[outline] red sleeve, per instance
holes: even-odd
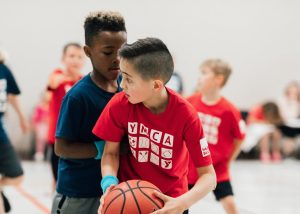
[[[244,121],[241,117],[241,115],[239,111],[237,109],[233,108],[232,110],[232,114],[231,114],[232,119],[230,120],[232,124],[232,130],[234,138],[239,140],[243,140],[245,136],[246,126],[245,122]]]
[[[205,166],[212,164],[212,161],[207,141],[204,135],[200,120],[196,111],[194,111],[191,115],[187,121],[187,125],[185,126],[184,135],[184,139],[186,143],[187,148],[189,152],[191,159],[196,167],[200,167]]]
[[[254,107],[250,110],[247,122],[250,123],[254,121],[264,121],[265,118],[264,117],[262,109],[262,106],[256,106]]]
[[[120,142],[124,135],[126,130],[126,121],[125,123],[127,112],[126,114],[126,109],[128,109],[128,102],[125,102],[124,97],[124,93],[120,92],[112,98],[104,109],[97,121],[96,124],[93,129],[93,133],[100,138],[106,141],[119,142]]]

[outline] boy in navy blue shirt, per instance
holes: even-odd
[[[78,213],[96,213],[99,206],[99,200],[102,194],[100,186],[101,174],[99,170],[101,150],[101,140],[92,133],[92,129],[105,106],[115,93],[119,91],[120,89],[117,79],[119,74],[119,60],[117,56],[117,52],[126,41],[127,36],[124,20],[120,13],[99,11],[91,14],[86,18],[84,26],[85,32],[85,45],[84,50],[86,54],[90,59],[93,67],[93,71],[76,83],[66,95],[63,100],[57,125],[56,134],[55,152],[60,158],[58,170],[57,193],[55,196],[52,207],[52,213],[70,213],[74,214]]]

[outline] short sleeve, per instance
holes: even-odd
[[[120,96],[123,93],[119,93],[112,98],[106,106],[97,121],[93,129],[93,133],[98,137],[106,141],[116,142],[120,142],[122,139],[125,133],[126,129],[125,123],[126,115],[128,115],[128,113],[126,113],[126,108],[127,110],[126,104],[122,100]]]
[[[81,128],[82,121],[84,116],[82,106],[79,99],[78,99],[68,95],[64,97],[60,110],[59,116],[56,129],[56,136],[57,138],[61,138],[69,140],[75,140],[79,138],[79,135]]]
[[[191,158],[195,166],[198,167],[210,165],[212,161],[207,141],[204,135],[204,134],[199,117],[198,117],[197,113],[193,114],[192,114],[188,120],[184,130],[184,140],[188,149]]]
[[[12,94],[16,95],[20,94],[20,90],[14,77],[10,70],[7,67],[6,71],[7,85],[7,92],[8,94]]]

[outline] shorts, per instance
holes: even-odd
[[[20,176],[23,175],[23,169],[22,169],[20,161],[13,147],[10,143],[6,143],[0,142],[0,174],[3,176],[10,178],[15,178]]]
[[[283,136],[291,138],[296,138],[294,137],[300,136],[300,128],[296,127],[291,127],[286,125],[282,125],[280,126],[279,127],[280,131],[282,132]]]
[[[233,196],[234,194],[233,195],[233,190],[231,184],[231,182],[229,181],[224,181],[217,183],[217,186],[215,190],[213,190],[213,192],[217,201],[221,200],[221,199],[226,197],[229,196]]]
[[[96,214],[98,213],[98,209],[100,205],[100,197],[90,198],[74,198],[70,197],[57,193],[56,193],[54,197],[53,203],[52,206],[51,214]]]

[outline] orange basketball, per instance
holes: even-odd
[[[148,214],[163,207],[163,202],[159,199],[153,194],[154,190],[161,191],[157,187],[149,182],[141,180],[129,180],[118,185],[113,189],[109,192],[105,199],[102,211],[102,213],[107,214]]]

